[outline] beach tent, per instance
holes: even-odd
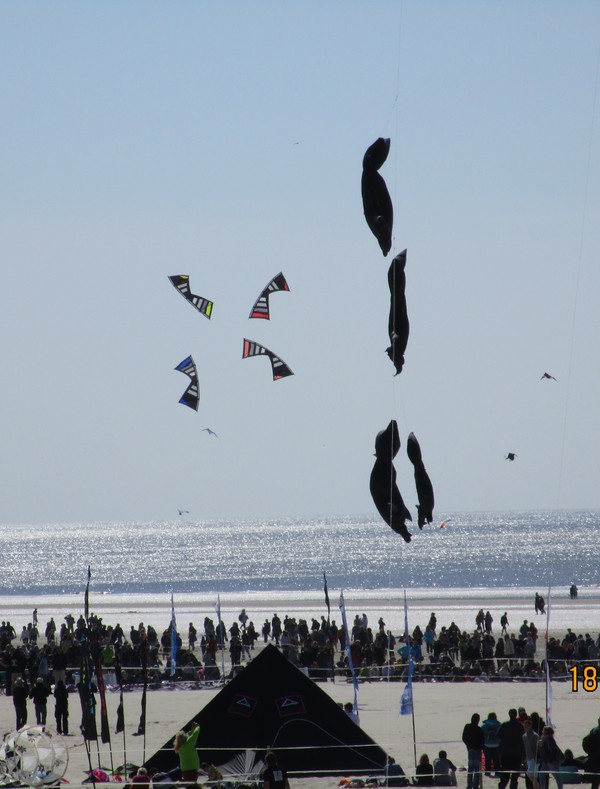
[[[385,770],[386,754],[323,690],[283,656],[275,646],[269,644],[192,719],[199,722],[201,728],[198,746],[201,761],[221,765],[229,762],[242,752],[254,751],[258,762],[270,748],[277,752],[279,763],[291,774],[320,775],[346,775],[350,773],[377,773]],[[166,773],[176,767],[178,760],[172,748],[174,732],[163,747],[147,760],[144,767]]]

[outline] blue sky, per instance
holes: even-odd
[[[368,488],[375,434],[396,417],[402,438],[415,431],[436,492],[439,519],[456,510],[600,508],[599,340],[600,166],[598,87],[600,8],[596,2],[147,2],[8,2],[0,10],[1,128],[0,245],[3,275],[0,309],[4,373],[0,390],[0,496],[4,523],[169,518],[182,506],[198,518],[375,514]],[[395,206],[393,253],[384,259],[362,216],[360,177],[363,152],[379,135],[392,138],[390,155],[382,170]],[[407,247],[407,296],[411,330],[404,372],[395,378],[387,355],[388,263]],[[266,359],[241,360],[243,337],[261,342],[286,360],[296,375],[274,383]],[[190,353],[197,362],[202,392],[199,414],[177,404],[187,380],[172,369]],[[265,284],[283,270],[291,291],[271,297],[271,322],[247,320],[249,309]],[[168,274],[189,274],[192,290],[216,302],[211,322],[194,312],[170,286]],[[400,490],[414,513],[412,470],[402,449],[396,463]],[[559,380],[539,381],[546,370]]]

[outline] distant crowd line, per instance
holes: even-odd
[[[574,665],[597,664],[600,656],[600,636],[593,638],[590,633],[577,634],[569,627],[562,638],[550,638],[546,647],[534,622],[525,620],[517,627],[511,628],[506,611],[500,619],[500,633],[493,634],[493,617],[482,609],[475,614],[473,631],[461,630],[454,622],[440,627],[433,611],[424,629],[417,625],[410,634],[393,635],[381,616],[373,627],[366,614],[356,615],[351,622],[348,643],[344,629],[337,624],[335,619],[280,617],[275,613],[258,628],[244,608],[228,627],[223,620],[206,617],[198,628],[190,621],[185,633],[177,632],[176,674],[171,674],[172,626],[159,633],[153,626],[142,623],[125,632],[119,623],[112,625],[92,613],[87,620],[67,615],[59,627],[52,616],[41,628],[35,609],[31,622],[18,634],[8,620],[0,625],[0,683],[10,693],[13,682],[20,677],[30,686],[40,677],[46,687],[55,683],[57,675],[68,685],[74,685],[82,657],[82,643],[87,637],[100,652],[100,662],[106,671],[122,668],[125,683],[138,683],[144,678],[152,685],[168,681],[214,682],[232,678],[250,660],[260,644],[273,643],[292,662],[315,680],[352,679],[352,668],[359,682],[383,680],[407,681],[410,659],[414,665],[414,681],[496,681],[522,679],[535,680],[545,677],[545,659],[553,679],[568,679],[569,668]]]

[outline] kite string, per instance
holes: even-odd
[[[566,391],[563,419],[559,473],[556,508],[559,509],[564,467],[564,459],[572,375],[577,310],[579,298],[584,244],[588,210],[588,205],[590,174],[596,115],[597,111],[600,68],[600,42],[599,40],[596,62],[589,138],[588,143],[587,162],[584,185],[582,213],[580,232],[576,279],[572,313]]]

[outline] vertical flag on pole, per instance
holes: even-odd
[[[547,726],[554,728],[551,718],[552,702],[552,690],[549,663],[548,652],[549,625],[551,602],[551,588],[549,584],[548,592],[545,643],[545,663],[546,685],[546,722]]]
[[[324,579],[324,588],[325,602],[327,607],[328,613],[328,621],[329,623],[330,615],[330,601],[328,591],[327,581],[325,572],[323,573]]]
[[[176,622],[174,605],[173,592],[171,592],[171,668],[170,673],[173,677],[176,672],[176,663],[178,643]]]
[[[87,624],[89,617],[89,590],[91,575],[91,569],[88,565],[87,576],[87,582],[84,597],[84,616]]]
[[[142,693],[140,719],[137,732],[133,736],[144,736],[144,742],[145,744],[146,724],[147,694],[148,678],[148,645],[147,638],[144,636],[140,645],[140,657],[143,674],[143,688]]]
[[[114,658],[115,674],[119,688],[119,704],[117,710],[116,734],[117,733],[123,732],[125,728],[124,709],[123,686],[123,679],[121,667],[121,644],[118,638],[114,643]]]
[[[341,612],[343,628],[345,635],[346,651],[348,663],[351,673],[354,689],[354,696],[353,711],[358,715],[358,705],[357,700],[358,686],[358,682],[353,664],[350,645],[350,638],[348,630],[343,591],[340,592],[339,607]]]
[[[406,592],[404,592],[405,643],[408,649],[408,680],[401,697],[400,710],[400,715],[413,714],[413,697],[412,682],[414,671],[414,665],[412,647],[410,640],[408,625],[408,610],[407,605]]]
[[[215,605],[215,610],[217,614],[218,626],[218,633],[217,644],[221,646],[221,675],[223,679],[225,672],[224,665],[224,641],[221,636],[222,626],[221,615],[220,594],[217,598],[217,602]]]

